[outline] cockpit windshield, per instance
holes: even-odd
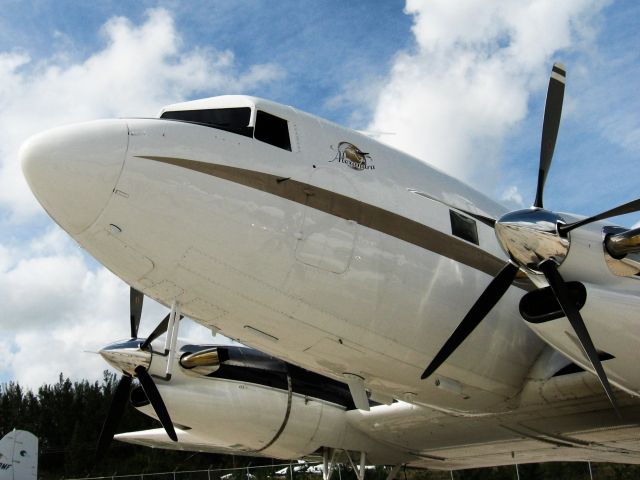
[[[240,108],[230,108],[210,109],[188,110],[166,111],[161,115],[161,118],[200,124],[253,138],[253,128],[249,126],[251,114],[251,108],[247,107]]]
[[[233,108],[200,109],[194,110],[173,110],[163,112],[160,118],[165,119],[192,123],[230,132],[252,138],[284,150],[292,151],[288,122],[287,120],[258,109],[256,113],[255,127],[250,126],[252,110],[249,106]]]

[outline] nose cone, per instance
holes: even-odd
[[[141,349],[140,346],[144,341],[140,339],[131,339],[131,340],[115,343],[103,348],[98,352],[111,366],[128,374],[134,376],[135,367],[142,366],[147,370],[150,366],[152,355],[151,351]]]
[[[55,128],[31,137],[21,148],[20,154],[23,172],[31,189],[38,200],[52,218],[70,234],[78,234],[92,225],[105,207],[114,189],[123,166],[128,144],[128,132],[126,120],[101,120]]]

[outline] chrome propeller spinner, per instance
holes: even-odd
[[[173,441],[177,441],[177,436],[167,409],[151,376],[148,372],[153,355],[151,343],[168,329],[169,314],[165,317],[148,338],[144,339],[137,338],[141,315],[144,295],[140,292],[131,287],[130,292],[130,314],[131,340],[114,343],[100,350],[100,355],[111,365],[123,373],[116,388],[109,410],[101,431],[96,452],[96,463],[102,458],[112,440],[129,398],[133,377],[137,378],[146,396],[163,426],[167,434]]]
[[[543,209],[543,195],[547,174],[550,168],[560,123],[566,73],[563,64],[555,63],[549,81],[543,124],[536,198],[531,208],[508,213],[496,220],[449,205],[494,228],[499,243],[509,257],[509,261],[490,283],[422,374],[421,379],[429,377],[458,347],[486,316],[504,295],[521,270],[527,273],[543,274],[555,299],[569,321],[614,410],[620,416],[615,396],[594,345],[576,304],[571,298],[567,285],[558,270],[558,266],[563,262],[569,252],[570,240],[568,233],[572,230],[596,221],[640,210],[640,198],[633,201],[579,221],[567,224],[559,214]],[[640,241],[630,242],[618,234],[616,241],[605,241],[605,247],[609,249],[609,244],[626,245],[626,252],[639,251]]]
[[[144,341],[143,339],[133,338],[133,339],[121,342],[111,344],[105,347],[98,352],[110,365],[116,369],[122,371],[123,375],[135,376],[135,369],[140,366],[148,370],[150,366],[152,357],[152,352],[150,348],[141,348]]]
[[[511,212],[506,214],[495,222],[495,234],[503,250],[507,253],[514,263],[524,270],[528,270],[537,273],[542,273],[539,267],[541,262],[548,259],[553,259],[559,266],[566,257],[569,249],[569,239],[560,235],[557,226],[565,224],[564,219],[559,215],[553,212],[539,208],[533,208]]]

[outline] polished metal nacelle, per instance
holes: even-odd
[[[135,371],[136,367],[141,366],[148,370],[151,364],[152,354],[151,350],[144,350],[140,348],[145,339],[130,339],[132,340],[114,343],[100,350],[99,353],[110,365],[126,374],[130,376],[135,376]]]

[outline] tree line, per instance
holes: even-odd
[[[36,392],[23,388],[18,382],[0,383],[0,438],[15,428],[30,431],[39,438],[39,478],[43,480],[71,478],[212,469],[277,464],[283,461],[235,456],[153,449],[114,441],[106,455],[97,464],[95,460],[97,440],[109,407],[118,379],[115,374],[105,371],[101,382],[72,381],[60,374],[57,383],[41,385]],[[535,479],[552,479],[581,480],[590,478],[587,463],[549,463],[543,464],[519,465],[517,474],[514,466],[467,470],[452,472],[436,472],[407,469],[398,475],[399,480],[436,480],[453,478],[457,480],[514,479],[518,473],[520,480]],[[633,465],[591,464],[593,479],[640,479],[640,468]],[[128,407],[120,423],[119,431],[126,432],[160,427],[158,422]],[[265,468],[251,471],[257,480],[273,478],[274,469]],[[384,480],[387,472],[382,468],[367,472],[366,480]],[[347,469],[343,469],[340,476],[341,480],[353,480],[356,476]],[[247,480],[246,474],[237,473],[234,480]],[[303,480],[307,475],[303,473],[295,473],[296,480]],[[204,476],[208,480],[217,480],[219,476]],[[184,476],[177,480],[187,480]]]

